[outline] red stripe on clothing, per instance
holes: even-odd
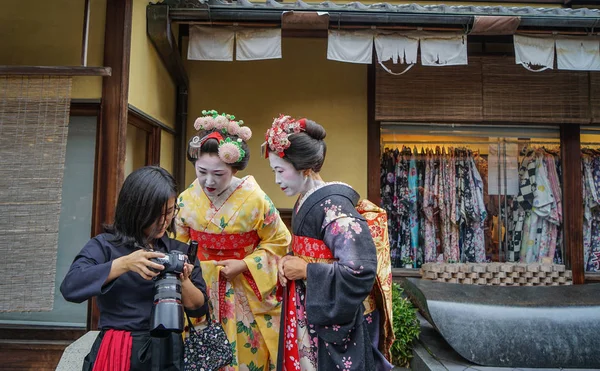
[[[110,329],[104,333],[98,353],[92,371],[130,371],[130,364],[132,340],[130,332],[126,331]]]

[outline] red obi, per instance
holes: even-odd
[[[292,249],[295,255],[297,255],[314,258],[327,259],[333,259],[334,257],[331,251],[327,245],[321,240],[308,237],[294,235],[292,242]]]
[[[190,228],[190,238],[198,242],[198,257],[201,261],[210,260],[242,259],[253,251],[260,242],[260,238],[256,231],[234,234],[216,234],[197,231]]]
[[[230,259],[240,260],[253,252],[260,242],[260,238],[256,231],[234,234],[218,234],[202,232],[190,228],[190,238],[198,242],[198,249],[197,256],[200,261],[214,260],[218,261]],[[220,309],[219,318],[224,318],[223,312],[227,280],[221,273],[219,279],[219,297]],[[242,273],[259,301],[262,301],[262,296],[258,287],[250,271],[246,271]]]

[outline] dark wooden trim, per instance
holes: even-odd
[[[126,150],[126,132],[127,126],[129,78],[133,0],[107,0],[106,11],[104,58],[104,64],[112,68],[113,75],[109,78],[103,80],[101,115],[101,121],[97,136],[96,163],[93,216],[92,215],[93,235],[101,233],[103,229],[103,224],[112,221],[119,190],[123,181]],[[88,329],[96,329],[99,316],[99,312],[94,299],[89,301],[88,320]]]
[[[161,147],[161,132],[164,130],[170,133],[174,134],[174,130],[168,127],[159,121],[131,105],[129,105],[128,123],[146,132],[147,133],[146,140],[146,154],[145,165],[160,165]]]
[[[292,215],[293,209],[287,208],[280,208],[278,210],[281,218],[284,223],[288,228],[291,232],[291,225]]]
[[[189,81],[187,73],[172,32],[171,25],[171,21],[169,17],[169,6],[164,4],[149,4],[147,7],[147,33],[175,84],[179,86],[189,87]]]
[[[574,125],[579,125],[583,124],[584,126],[591,123],[591,119],[586,118],[584,119],[554,119],[554,121],[545,121],[532,119],[528,121],[524,120],[519,122],[513,121],[504,121],[466,118],[462,120],[443,120],[437,119],[433,120],[429,118],[412,118],[404,122],[398,119],[398,117],[387,117],[379,117],[378,120],[383,123],[395,123],[402,124],[406,122],[411,123],[421,123],[446,125],[455,124],[461,124],[489,126],[521,126],[525,125],[530,126],[558,126],[559,124]]]
[[[161,146],[161,128],[157,127],[154,127],[148,138],[147,152],[146,163],[148,165],[153,165],[160,166]]]
[[[72,341],[37,341],[17,342],[0,340],[0,359],[2,359],[2,364],[1,368],[4,370],[24,370],[51,371],[55,370],[65,349]]]
[[[367,183],[367,199],[379,206],[381,202],[380,183],[380,122],[375,119],[376,80],[376,63],[371,63],[367,68]],[[372,61],[376,60],[375,53]]]
[[[160,121],[144,112],[138,108],[128,103],[128,113],[129,117],[135,117],[139,119],[148,123],[153,126],[158,127],[162,130],[166,131],[170,134],[175,135],[176,131],[172,128],[168,126]]]
[[[131,110],[129,110],[128,115],[128,124],[129,124],[150,134],[155,129],[153,128],[158,127],[152,122],[147,120],[143,117],[135,114],[132,114]]]
[[[600,273],[586,272],[585,275],[585,283],[596,283],[600,282]]]
[[[83,328],[63,327],[28,326],[20,325],[3,325],[0,329],[0,339],[24,341],[28,340],[49,341],[73,341],[84,335],[87,331]]]
[[[0,75],[32,75],[55,76],[111,76],[112,71],[110,67],[96,67],[74,66],[8,66],[4,65],[0,67]]]
[[[188,141],[187,132],[188,104],[188,88],[183,85],[176,85],[176,106],[175,129],[173,154],[174,158],[174,165],[173,175],[177,183],[179,191],[182,192],[187,186],[185,179],[185,170],[187,162],[187,145]],[[179,24],[177,51],[181,57],[183,54],[183,42],[184,32],[189,36],[189,26]]]
[[[182,85],[178,85],[177,87],[175,128],[174,157],[174,169],[173,174],[180,192],[181,192],[187,188],[187,184],[185,184],[185,170],[187,163],[187,156],[186,156],[188,140],[187,134],[188,102],[188,89]]]
[[[101,111],[101,105],[100,100],[96,101],[83,101],[71,100],[70,109],[70,116],[99,116]]]
[[[600,273],[585,272],[585,282],[588,283],[596,283],[600,282]]]
[[[585,281],[585,276],[583,250],[583,205],[581,167],[580,125],[562,125],[560,130],[561,140],[561,152],[563,187],[563,223],[565,252],[565,261],[568,268],[572,270],[573,278],[573,284],[583,284]]]

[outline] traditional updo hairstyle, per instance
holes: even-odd
[[[316,173],[320,172],[324,162],[326,154],[326,144],[324,140],[326,133],[325,129],[321,125],[311,120],[305,119],[305,129],[299,133],[291,134],[288,138],[291,144],[288,148],[284,150],[284,159],[287,159],[294,167],[297,171],[308,170],[312,170]]]
[[[224,113],[219,114],[216,110],[204,110],[201,117],[197,118],[194,124],[194,128],[199,132],[188,141],[187,152],[187,159],[194,165],[200,156],[205,153],[216,154],[219,158],[233,169],[237,171],[245,169],[248,164],[250,156],[250,152],[247,142],[252,137],[252,131],[246,126],[242,120],[236,121],[235,116]]]
[[[188,142],[187,151],[187,159],[194,165],[199,157],[203,154],[209,153],[212,154],[219,155],[219,140],[215,138],[206,139],[200,146],[199,143],[194,143],[194,136]],[[226,164],[235,170],[240,171],[244,170],[247,166],[250,158],[250,152],[249,147],[243,139],[240,144],[245,153],[244,157],[240,161]],[[237,141],[240,137],[233,135],[225,134],[218,130],[201,130],[195,136],[201,139],[217,131],[224,139],[231,138],[232,141]]]

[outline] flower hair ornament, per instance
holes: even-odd
[[[228,164],[233,164],[242,161],[247,153],[242,147],[242,142],[250,139],[252,135],[251,129],[243,125],[243,120],[235,121],[235,116],[223,113],[219,114],[214,110],[206,110],[201,113],[205,116],[197,118],[194,124],[194,128],[199,131],[213,131],[204,137],[194,136],[190,143],[190,148],[195,156],[199,157],[200,153],[200,149],[205,142],[210,139],[216,139],[218,142],[218,154],[221,160]],[[228,134],[239,138],[233,139],[230,137],[224,138],[222,134]]]
[[[265,158],[268,158],[269,152],[276,152],[281,159],[285,156],[284,151],[290,147],[291,143],[289,139],[290,135],[296,134],[306,130],[306,119],[302,118],[303,119],[296,120],[290,116],[285,115],[281,115],[274,120],[270,129],[268,129],[265,135],[265,141],[262,146]]]

